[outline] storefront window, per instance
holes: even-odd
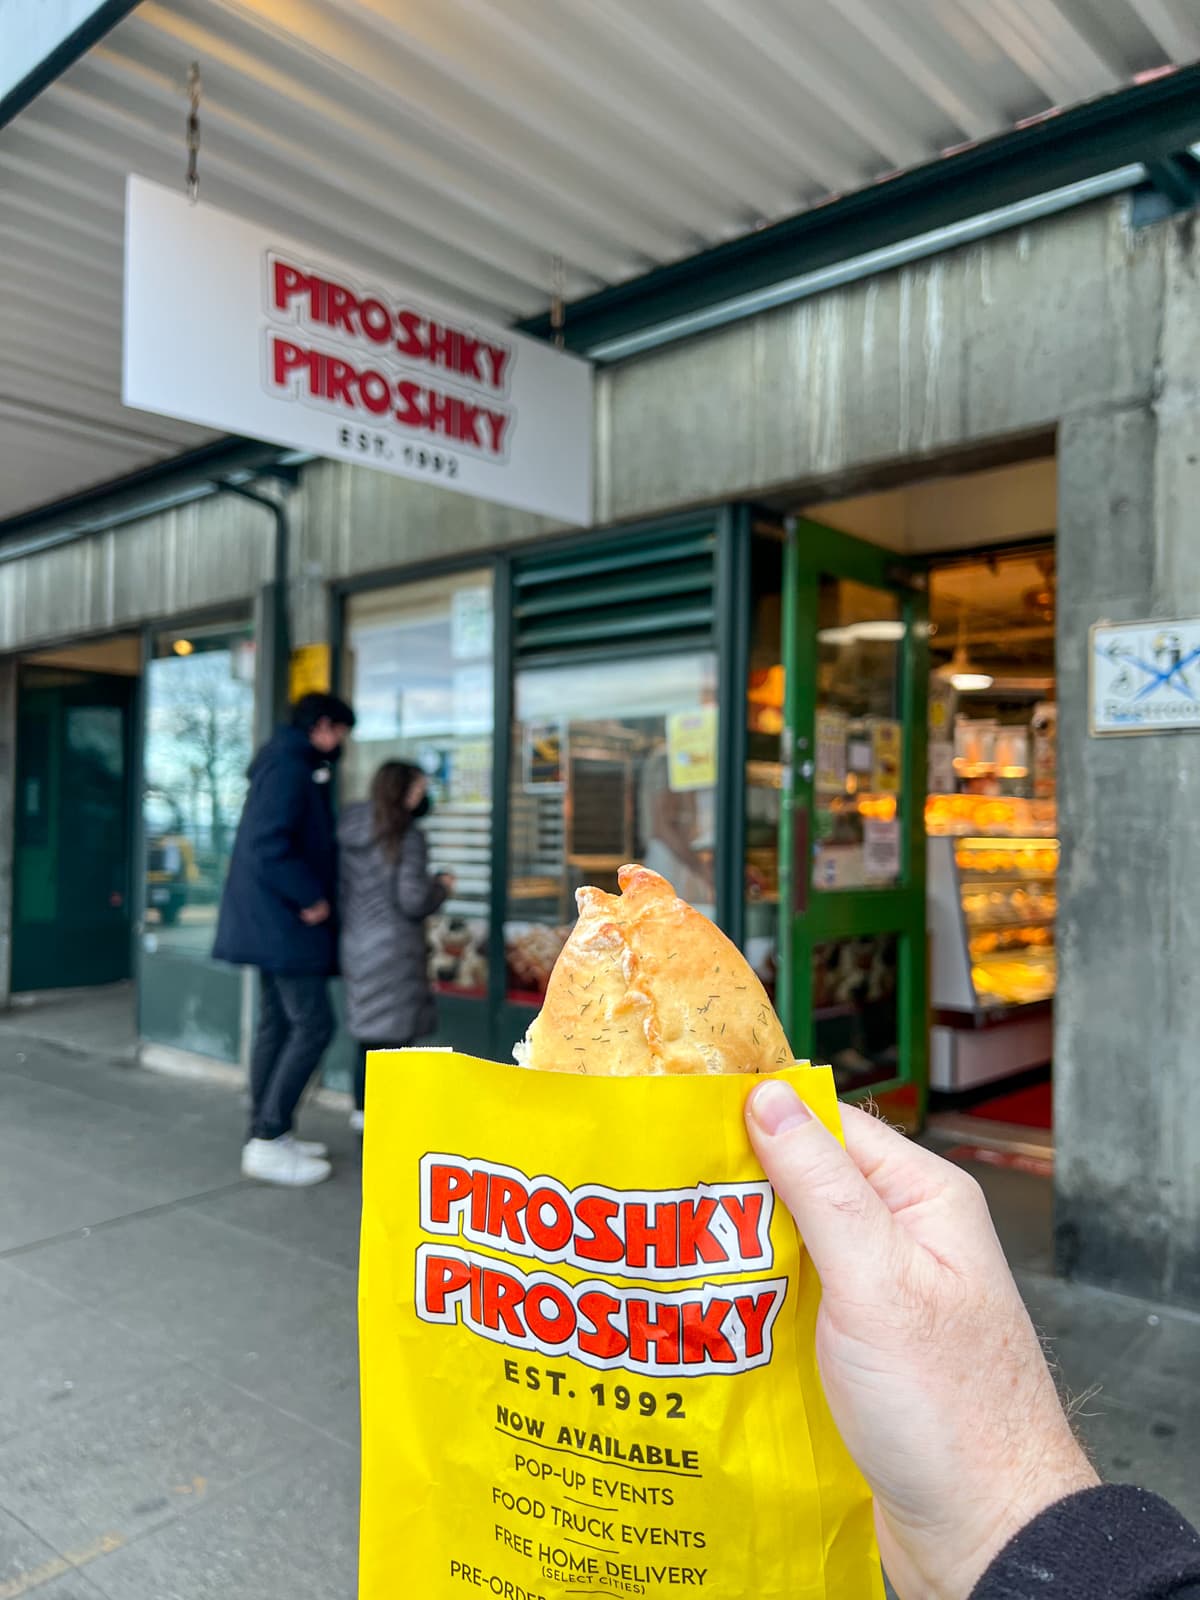
[[[822,891],[893,887],[900,881],[903,730],[900,718],[901,661],[905,627],[897,594],[845,579],[824,576],[819,583],[817,699],[815,738],[813,888]]]
[[[343,800],[365,799],[374,773],[383,761],[399,759],[419,765],[429,776],[434,810],[424,824],[431,869],[455,874],[456,894],[429,924],[431,976],[440,992],[475,998],[486,996],[492,847],[493,629],[491,573],[485,570],[357,595],[348,601],[345,685],[358,720],[344,763]]]
[[[616,892],[618,868],[638,860],[669,878],[678,893],[709,915],[714,915],[715,796],[717,740],[716,659],[710,652],[692,653],[524,670],[516,678],[511,817],[511,867],[505,935],[508,999],[515,1004],[540,1005],[550,971],[575,919],[574,890],[587,883]]]
[[[145,874],[142,970],[139,988],[140,1030],[146,1038],[221,1059],[237,1060],[240,1053],[242,990],[240,974],[210,962],[218,908],[244,798],[253,739],[255,686],[255,646],[250,628],[225,624],[156,637],[146,674],[146,728],[142,806]]]

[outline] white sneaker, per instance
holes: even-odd
[[[294,1187],[309,1186],[322,1182],[331,1175],[332,1168],[328,1161],[304,1154],[291,1139],[283,1137],[273,1140],[251,1139],[244,1145],[242,1157],[242,1171],[245,1176],[269,1183]]]
[[[300,1140],[290,1133],[282,1136],[297,1150],[304,1156],[321,1159],[327,1157],[328,1153],[327,1147],[323,1142]]]
[[[349,1125],[352,1131],[356,1132],[361,1134],[364,1130],[365,1124],[365,1115],[363,1111],[357,1109],[351,1112],[349,1119]]]

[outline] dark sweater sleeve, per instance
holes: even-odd
[[[992,1563],[972,1593],[971,1600],[1200,1600],[1200,1535],[1162,1498],[1130,1486],[1104,1486],[1077,1493],[1050,1507],[1013,1538]]]

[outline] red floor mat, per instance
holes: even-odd
[[[968,1108],[968,1114],[974,1117],[1033,1128],[1048,1130],[1053,1127],[1052,1106],[1052,1087],[1049,1081],[980,1102]]]

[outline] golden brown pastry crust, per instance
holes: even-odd
[[[527,1064],[537,1069],[612,1076],[767,1072],[792,1064],[792,1053],[763,986],[738,949],[710,921],[677,896],[668,881],[643,866],[628,865],[619,869],[620,896],[587,887],[577,891],[578,921],[551,974],[543,1007],[529,1030]]]

